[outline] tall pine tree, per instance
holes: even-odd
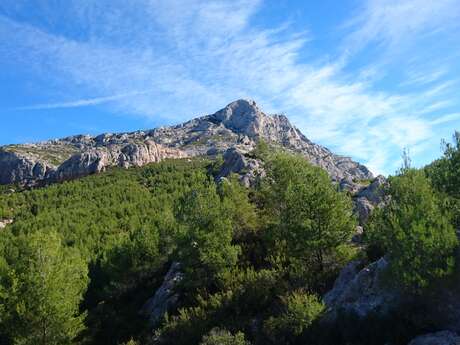
[[[2,305],[0,320],[2,325],[2,332],[13,344],[26,344],[35,345],[70,344],[75,337],[84,329],[84,321],[85,315],[79,313],[79,306],[88,282],[87,275],[87,265],[81,258],[78,252],[72,248],[65,248],[61,242],[61,238],[56,232],[50,231],[17,236],[8,251],[0,273],[0,301]]]
[[[434,279],[442,277],[451,272],[454,264],[453,252],[457,244],[457,240],[454,228],[451,224],[451,215],[441,207],[441,200],[432,187],[423,170],[417,170],[405,166],[397,176],[391,178],[388,193],[391,197],[385,208],[376,211],[367,230],[370,244],[380,246],[389,258],[389,271],[392,281],[398,282],[404,287],[411,289],[420,290],[428,286]]]

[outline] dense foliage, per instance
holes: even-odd
[[[84,327],[83,323],[85,315],[79,313],[79,306],[87,285],[87,266],[80,256],[78,251],[73,248],[62,246],[60,237],[55,231],[49,232],[36,232],[27,236],[21,235],[12,239],[8,247],[4,249],[1,271],[2,283],[0,287],[1,319],[1,326],[3,335],[16,344],[69,344]]]
[[[230,269],[236,265],[240,251],[239,246],[232,244],[233,231],[231,214],[227,212],[226,201],[219,196],[216,186],[213,182],[209,181],[203,185],[198,186],[181,198],[177,212],[177,217],[182,227],[179,243],[178,260],[183,263],[187,276],[187,283],[192,283],[197,287],[208,287],[214,283],[218,275]]]
[[[454,144],[446,145],[444,156],[425,169],[418,170],[406,167],[389,179],[386,204],[376,210],[365,230],[366,246],[353,246],[350,240],[357,226],[350,195],[339,190],[322,169],[312,166],[302,157],[275,150],[262,143],[251,155],[263,161],[266,176],[249,189],[240,184],[237,176],[216,180],[222,160],[188,159],[167,161],[129,170],[114,169],[102,174],[30,190],[7,186],[0,187],[0,219],[13,219],[13,223],[0,231],[0,344],[161,344],[188,345],[235,344],[367,344],[372,332],[382,334],[381,344],[390,339],[399,339],[399,329],[376,317],[364,321],[347,320],[348,330],[335,338],[338,329],[320,322],[327,309],[320,297],[331,288],[340,269],[358,255],[366,265],[362,248],[366,248],[371,260],[385,254],[390,262],[388,275],[408,290],[422,291],[453,272],[457,241],[454,229],[458,224],[460,148],[460,135]],[[153,295],[173,262],[179,262],[184,277],[177,288],[178,304],[151,329],[147,321],[138,313],[145,301]],[[401,326],[412,322],[401,312]],[[357,328],[364,324],[368,325],[368,333]]]
[[[368,235],[373,246],[382,246],[381,250],[388,255],[390,264],[389,273],[393,282],[398,282],[407,289],[420,290],[427,287],[429,283],[452,272],[454,264],[454,251],[458,242],[449,212],[441,207],[441,199],[432,187],[423,170],[403,168],[399,175],[390,179],[388,193],[391,197],[386,206],[374,213],[373,218],[368,230]]]
[[[14,218],[14,223],[0,234],[0,249],[3,259],[15,265],[2,270],[0,281],[2,295],[8,295],[12,292],[10,272],[18,269],[13,255],[20,255],[11,251],[15,248],[30,242],[40,233],[45,239],[52,238],[50,234],[57,233],[64,250],[79,253],[89,277],[83,279],[85,294],[81,309],[88,310],[87,329],[80,337],[87,343],[116,343],[143,329],[143,320],[137,315],[140,305],[152,295],[152,290],[161,282],[165,266],[178,244],[179,227],[175,217],[177,202],[187,193],[198,186],[209,185],[208,167],[210,162],[199,160],[190,161],[179,160],[165,162],[140,169],[123,170],[115,169],[103,174],[32,190],[10,193],[7,187],[0,198],[0,210],[9,217]],[[67,275],[67,283],[77,285],[81,282],[72,280],[73,275]],[[62,300],[64,291],[59,290],[62,295],[54,295],[55,299]],[[16,321],[28,323],[25,319]],[[5,310],[6,315],[11,311]]]
[[[325,308],[316,295],[310,295],[302,291],[295,291],[281,298],[283,307],[283,311],[280,315],[270,317],[265,323],[265,328],[267,332],[271,337],[275,343],[280,344],[284,343],[288,344],[295,341],[295,338],[301,335],[323,312]]]
[[[233,336],[230,332],[223,330],[217,329],[213,329],[209,334],[204,336],[202,341],[199,345],[249,345],[249,342],[246,341],[244,334],[240,332]]]
[[[434,188],[439,192],[443,194],[445,203],[446,205],[452,213],[454,218],[454,223],[457,228],[460,227],[460,132],[455,132],[453,139],[453,143],[443,142],[444,152],[442,157],[426,167],[425,170],[432,183]]]
[[[341,246],[349,241],[356,228],[356,221],[352,211],[351,199],[343,193],[338,192],[337,187],[332,184],[327,174],[323,169],[311,165],[302,157],[277,153],[267,161],[268,178],[263,181],[261,191],[261,197],[264,207],[263,212],[270,239],[270,252],[290,268],[291,280],[297,277],[309,278],[308,289],[320,288],[325,281],[325,275],[335,272],[335,265],[341,263],[339,259]]]

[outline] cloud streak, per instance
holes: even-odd
[[[434,36],[442,32],[446,32],[459,27],[460,14],[458,10],[459,0],[439,0],[435,1],[423,0],[370,0],[365,2],[358,9],[356,15],[344,25],[352,30],[344,41],[350,51],[365,48],[370,42],[375,42],[392,54],[412,47],[421,36]]]
[[[103,97],[92,98],[88,99],[82,99],[65,102],[50,103],[42,104],[38,104],[16,108],[13,110],[36,110],[53,109],[74,108],[91,106],[103,104],[133,97],[134,96],[144,95],[148,93],[148,90],[143,92],[133,92],[122,94]]]
[[[435,2],[419,0],[388,1],[372,0],[355,10],[354,15],[342,28],[343,37],[338,49],[328,58],[308,59],[303,56],[316,39],[313,30],[297,32],[287,23],[271,27],[252,24],[265,3],[260,0],[214,0],[205,2],[196,0],[138,0],[127,3],[120,0],[70,1],[66,4],[74,13],[68,35],[56,32],[51,19],[44,23],[21,23],[10,12],[0,17],[0,35],[9,38],[0,49],[0,57],[18,59],[35,71],[46,71],[55,77],[57,85],[84,89],[89,96],[78,101],[41,104],[21,108],[25,110],[101,105],[109,106],[115,110],[168,122],[178,122],[206,112],[211,112],[237,98],[253,98],[270,112],[286,112],[292,120],[310,138],[364,162],[376,172],[394,172],[402,148],[439,141],[439,127],[457,120],[450,100],[457,82],[449,75],[450,65],[446,62],[440,68],[428,51],[418,51],[420,58],[408,60],[403,52],[452,31],[457,25],[458,13],[452,10],[459,0],[440,0]],[[373,57],[353,68],[365,53]],[[396,79],[391,87],[385,84],[389,73]],[[146,92],[133,92],[129,90],[150,90]],[[432,64],[425,64],[428,57]]]

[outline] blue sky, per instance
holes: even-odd
[[[460,0],[326,0],[320,1],[254,0],[1,0],[0,8],[0,144],[30,142],[74,134],[127,131],[178,123],[200,115],[212,113],[237,98],[253,98],[267,113],[284,113],[312,140],[366,164],[376,173],[393,173],[399,165],[402,149],[408,147],[415,165],[420,166],[439,156],[441,138],[449,139],[455,129],[460,129]]]

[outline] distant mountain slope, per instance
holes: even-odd
[[[333,180],[340,182],[351,182],[355,180],[372,179],[373,175],[366,167],[346,157],[336,155],[327,149],[310,141],[283,115],[268,115],[261,111],[253,100],[236,100],[212,115],[203,116],[181,124],[169,127],[162,127],[148,131],[116,134],[102,134],[98,136],[79,135],[61,139],[32,144],[14,145],[0,147],[0,184],[10,184],[15,183],[33,185],[43,181],[52,182],[66,180],[104,171],[107,167],[114,166],[126,167],[139,166],[169,158],[181,158],[202,155],[213,156],[231,149],[244,153],[251,151],[260,139],[289,150],[303,154],[311,162],[326,169]]]

